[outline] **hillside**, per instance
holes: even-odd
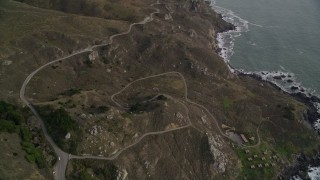
[[[266,82],[261,82],[250,77],[233,75],[217,52],[219,51],[215,39],[216,33],[234,28],[231,24],[225,22],[203,1],[179,0],[173,1],[161,0],[156,4],[146,0],[122,1],[72,1],[48,0],[44,1],[26,0],[20,2],[5,0],[0,2],[0,38],[2,42],[0,50],[1,73],[0,78],[0,99],[21,106],[27,105],[21,98],[20,90],[25,91],[24,97],[34,106],[43,120],[50,136],[66,157],[57,162],[58,167],[67,166],[66,175],[68,179],[78,179],[82,177],[101,179],[111,179],[117,177],[133,179],[256,179],[261,177],[272,179],[280,175],[283,170],[295,161],[295,155],[303,152],[310,155],[318,148],[319,142],[317,134],[310,129],[305,119],[307,106]],[[25,89],[21,87],[27,77],[37,69],[51,61],[55,61],[34,74],[27,83]],[[50,165],[50,171],[60,175],[56,170],[57,166]]]

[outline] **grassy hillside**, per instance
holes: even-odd
[[[47,157],[44,156],[45,150],[45,145],[44,140],[34,126],[30,125],[30,123],[26,120],[29,115],[29,113],[22,110],[11,104],[7,103],[3,101],[0,101],[0,145],[1,151],[0,155],[1,159],[0,168],[0,177],[4,179],[46,179],[49,168],[50,160],[48,160],[49,156]]]
[[[131,147],[122,153],[112,162],[73,161],[69,167],[68,176],[74,178],[96,176],[102,178],[113,178],[115,169],[134,179],[154,178],[215,179],[258,179],[262,176],[272,178],[294,161],[295,155],[303,151],[310,153],[318,147],[319,141],[316,134],[308,128],[304,121],[304,114],[307,108],[304,104],[283,93],[266,82],[260,82],[249,77],[237,76],[231,73],[225,63],[217,53],[218,49],[215,39],[216,33],[233,27],[226,23],[202,1],[178,0],[174,2],[163,0],[163,4],[156,6],[162,11],[148,24],[134,26],[129,34],[116,37],[111,44],[48,66],[34,76],[27,87],[26,96],[35,106],[51,108],[38,108],[44,119],[49,131],[56,143],[68,153],[79,155],[88,154],[103,156],[112,156],[126,147]],[[87,47],[107,40],[111,35],[127,31],[130,23],[142,20],[150,9],[150,1],[144,0],[99,1],[51,0],[44,1],[28,0],[21,2],[2,0],[0,4],[0,38],[3,42],[0,46],[1,73],[0,80],[0,97],[21,106],[19,91],[24,80],[30,73],[45,63]],[[1,128],[9,132],[16,132],[16,124],[21,116],[6,112],[5,116],[12,117],[14,121],[3,121]],[[40,160],[36,148],[23,143],[30,162],[35,163]],[[178,128],[186,125],[185,129],[139,138],[149,132],[162,132]],[[269,151],[268,160],[257,159],[247,160],[257,154],[263,155],[265,150]],[[266,169],[252,168],[251,164],[256,166],[263,162],[269,165]],[[241,146],[240,134],[245,135],[250,141]],[[224,137],[231,132],[239,136],[232,140]],[[169,72],[177,73],[153,77],[153,75]],[[25,132],[26,141],[31,139]],[[272,158],[271,154],[277,156],[277,161]],[[277,163],[272,168],[269,163]],[[70,139],[65,137],[70,132]],[[138,141],[135,146],[129,146]]]
[[[97,17],[108,19],[112,19],[121,20],[132,22],[136,21],[142,18],[148,10],[140,6],[138,6],[133,2],[126,0],[117,1],[95,0],[49,0],[45,1],[33,0],[17,0],[20,2],[26,3],[34,6],[43,8],[56,10],[68,13]]]
[[[81,16],[77,16],[56,11],[47,10],[34,7],[25,4],[7,0],[0,1],[0,16],[1,20],[0,27],[0,37],[1,41],[0,46],[0,66],[1,70],[0,83],[2,88],[0,90],[0,97],[16,103],[17,99],[18,91],[26,74],[29,73],[41,64],[70,53],[79,49],[86,47],[90,44],[98,43],[103,40],[107,40],[110,35],[119,32],[123,31],[128,27],[128,23],[124,21],[107,20],[99,18]]]

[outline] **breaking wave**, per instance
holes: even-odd
[[[313,125],[314,129],[320,133],[320,98],[316,97],[314,91],[310,89],[303,87],[300,82],[297,81],[294,74],[289,72],[275,71],[272,72],[268,71],[245,71],[241,69],[236,69],[230,65],[230,60],[234,52],[234,44],[235,38],[240,37],[242,32],[249,32],[249,24],[255,26],[263,28],[263,26],[253,23],[247,21],[238,16],[232,11],[216,5],[215,0],[211,0],[211,6],[216,12],[222,16],[223,20],[232,24],[236,27],[235,29],[223,32],[217,34],[217,44],[220,49],[219,55],[223,58],[232,73],[248,75],[254,76],[264,81],[267,81],[275,85],[285,92],[295,95],[299,94],[304,94],[305,97],[308,98],[311,103],[317,111],[317,115],[318,119],[314,120]],[[285,71],[284,67],[281,69]]]

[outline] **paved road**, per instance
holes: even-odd
[[[131,24],[126,32],[121,33],[110,36],[109,41],[109,42],[102,44],[98,45],[94,45],[61,58],[59,58],[48,63],[43,65],[31,73],[25,80],[20,90],[20,98],[25,105],[28,106],[35,116],[39,121],[45,137],[54,150],[59,159],[55,165],[54,168],[54,179],[59,180],[64,180],[65,178],[65,172],[67,164],[69,160],[69,158],[73,158],[80,157],[78,156],[74,156],[70,155],[70,157],[69,157],[68,153],[67,153],[63,151],[57,146],[48,133],[43,120],[31,103],[28,100],[25,96],[26,87],[29,83],[32,78],[40,71],[45,68],[55,63],[66,60],[77,55],[79,55],[88,52],[92,52],[94,48],[96,48],[112,44],[114,38],[120,36],[128,34],[131,32],[133,26],[140,24],[141,25],[148,23],[153,21],[153,17],[155,14],[160,12],[160,10],[154,7],[155,11],[153,12],[141,22]],[[153,6],[159,4],[159,0],[156,0],[158,1],[150,6]],[[100,157],[95,157],[98,158]]]
[[[129,34],[131,31],[133,26],[138,25],[142,25],[153,21],[153,15],[160,12],[160,10],[156,8],[153,8],[156,10],[152,13],[141,22],[131,24],[126,32],[121,33],[110,36],[109,42],[97,45],[94,45],[85,49],[75,52],[65,57],[59,58],[44,65],[40,67],[34,71],[27,77],[22,86],[20,92],[20,97],[24,104],[27,105],[39,121],[43,130],[45,137],[54,150],[59,159],[54,167],[54,179],[59,180],[65,180],[65,175],[66,167],[69,159],[92,159],[113,160],[117,158],[121,153],[139,143],[143,139],[148,136],[153,135],[159,135],[170,132],[176,131],[190,127],[192,127],[200,131],[200,130],[195,127],[190,120],[189,113],[189,109],[187,105],[177,99],[170,96],[165,94],[165,96],[181,104],[185,109],[187,114],[188,124],[183,126],[166,130],[154,132],[150,132],[146,133],[141,136],[133,143],[125,147],[109,157],[95,156],[90,155],[86,156],[69,155],[69,154],[63,151],[57,146],[49,135],[47,131],[43,121],[41,117],[30,102],[29,102],[25,96],[26,87],[30,81],[38,72],[52,64],[56,63],[60,61],[66,60],[71,57],[87,52],[92,52],[94,48],[96,48],[112,44],[114,38],[120,36]],[[122,89],[116,93],[111,96],[111,100],[118,106],[123,108],[123,106],[115,100],[115,97],[121,93],[130,86],[134,83],[140,81],[161,76],[170,75],[174,74],[179,76],[182,80],[184,84],[184,100],[189,103],[195,105],[202,109],[214,120],[219,131],[221,135],[225,137],[231,139],[226,135],[224,134],[220,127],[218,122],[210,112],[207,108],[202,105],[192,101],[188,97],[188,87],[185,78],[181,73],[172,71],[174,72],[168,72],[156,75],[154,75],[138,79],[128,84]],[[159,4],[159,0],[158,1],[150,6],[153,6]],[[258,136],[260,141],[259,133]],[[257,131],[258,134],[258,128]]]
[[[188,88],[185,77],[180,72],[172,71],[173,72],[168,72],[150,76],[138,79],[128,84],[121,90],[117,93],[116,93],[111,96],[111,100],[119,106],[121,107],[123,106],[114,100],[115,96],[116,96],[121,93],[129,87],[134,83],[144,80],[161,76],[170,75],[176,75],[180,77],[184,84],[184,97],[183,97],[185,101],[198,107],[201,109],[202,109],[214,120],[219,131],[221,135],[225,137],[230,139],[230,137],[228,136],[222,131],[218,122],[216,119],[208,109],[202,105],[192,101],[188,98]]]
[[[191,124],[189,124],[180,127],[166,130],[154,132],[149,132],[144,134],[137,139],[136,142],[133,143],[120,150],[116,153],[111,156],[107,157],[99,156],[93,156],[89,155],[87,156],[77,156],[71,155],[71,158],[76,159],[92,159],[109,160],[113,160],[117,158],[121,153],[130,148],[134,146],[140,142],[141,142],[141,140],[148,136],[153,135],[159,135],[164,134],[170,132],[176,131],[187,128],[191,126]]]
[[[185,77],[180,72],[172,71],[173,72],[168,72],[141,78],[131,82],[131,83],[128,84],[122,89],[118,92],[114,94],[111,96],[111,100],[120,107],[124,108],[122,105],[115,100],[115,97],[120,94],[133,84],[137,82],[152,78],[169,75],[177,75],[180,77],[184,84],[184,100],[189,103],[194,105],[205,111],[211,118],[211,119],[215,121],[216,127],[218,128],[219,132],[222,136],[231,140],[232,140],[229,136],[224,133],[220,127],[219,123],[218,122],[211,112],[204,106],[195,102],[190,100],[188,97],[188,88]],[[271,123],[274,125],[275,125],[272,121],[268,120],[262,120],[256,130],[257,138],[257,143],[254,145],[241,145],[244,147],[250,148],[254,148],[260,146],[261,142],[261,140],[259,132],[260,127],[262,123],[267,122]],[[188,118],[190,123],[190,126],[196,129],[201,132],[203,132],[202,131],[195,127],[190,120],[189,116]],[[171,99],[178,100],[174,98],[172,96]],[[186,105],[180,102],[182,104],[186,107]],[[168,97],[169,97],[169,95],[165,95]]]
[[[55,179],[64,179],[65,172],[67,164],[69,159],[94,159],[109,160],[113,160],[117,158],[121,153],[139,143],[143,139],[148,136],[153,135],[158,135],[183,129],[190,127],[192,127],[200,131],[198,128],[196,128],[190,120],[189,113],[189,108],[183,103],[177,99],[170,96],[171,95],[163,94],[163,95],[181,104],[185,109],[187,114],[188,124],[180,127],[161,131],[154,132],[150,132],[146,133],[141,136],[133,143],[127,146],[120,150],[116,153],[109,157],[86,155],[88,156],[83,156],[69,155],[57,147],[51,138],[48,134],[41,118],[33,107],[24,96],[26,86],[32,77],[39,71],[46,66],[42,66],[33,73],[29,75],[24,84],[20,92],[20,97],[24,102],[32,111],[35,115],[40,121],[46,138],[53,147],[55,151],[60,158],[60,159],[57,163],[54,168],[56,173],[55,174]],[[194,105],[199,107],[205,111],[215,122],[218,129],[221,135],[225,137],[230,139],[229,136],[225,135],[222,131],[217,121],[208,109],[202,105],[192,101],[188,97],[188,87],[185,78],[181,73],[173,71],[174,72],[168,72],[150,76],[141,78],[134,81],[128,84],[122,89],[111,96],[111,100],[118,106],[124,108],[121,104],[115,100],[115,97],[131,86],[133,84],[140,81],[161,76],[172,75],[176,75],[181,78],[184,84],[184,95],[183,99],[187,102]],[[259,142],[253,146],[258,146],[260,143],[259,128],[257,128],[258,140]]]

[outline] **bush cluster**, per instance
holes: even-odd
[[[25,157],[28,162],[32,163],[36,163],[39,168],[44,168],[45,166],[45,162],[43,154],[41,149],[36,148],[34,144],[32,143],[33,137],[33,136],[31,132],[25,125],[25,120],[24,116],[20,110],[19,112],[19,109],[12,105],[3,101],[0,101],[0,132],[16,133],[20,133],[19,134],[21,138],[21,144],[22,148],[26,153],[27,155]]]

